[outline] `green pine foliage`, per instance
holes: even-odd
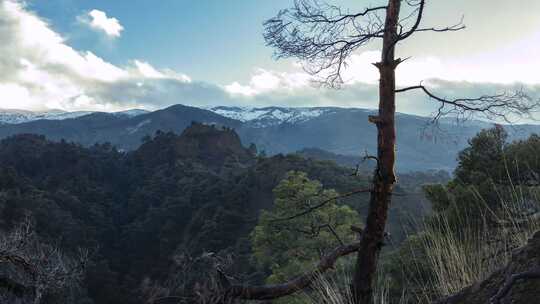
[[[261,213],[258,223],[251,235],[253,250],[253,255],[258,265],[270,269],[271,273],[267,279],[267,283],[277,283],[285,281],[312,267],[325,252],[338,246],[342,243],[351,243],[355,237],[354,233],[350,230],[351,225],[358,225],[360,221],[358,214],[347,205],[343,205],[332,199],[339,195],[334,189],[323,189],[321,182],[310,180],[304,172],[290,171],[274,190],[275,202],[272,209]],[[301,213],[328,200],[328,203],[306,214],[290,220],[277,220]]]
[[[0,233],[10,232],[29,214],[33,217],[37,234],[41,240],[59,247],[66,256],[75,256],[79,248],[86,248],[90,253],[80,296],[73,303],[93,304],[141,303],[157,295],[192,296],[195,287],[207,280],[202,270],[209,267],[208,257],[227,257],[229,273],[236,276],[240,282],[262,283],[266,280],[278,281],[311,264],[325,250],[339,243],[329,230],[322,229],[312,238],[290,231],[281,231],[281,237],[274,236],[274,227],[262,234],[251,234],[257,224],[264,224],[270,216],[288,214],[301,209],[303,200],[293,200],[289,193],[305,198],[310,197],[309,204],[315,204],[323,199],[369,186],[370,182],[368,173],[353,174],[353,169],[338,166],[332,161],[320,161],[296,155],[277,155],[266,157],[257,153],[255,147],[245,148],[234,130],[195,123],[181,135],[168,132],[159,132],[145,139],[140,148],[131,152],[120,151],[108,143],[86,147],[64,141],[52,142],[41,136],[26,133],[0,140]],[[331,221],[341,241],[347,242],[353,237],[348,226],[352,223],[359,224],[368,202],[368,195],[359,195],[332,202],[309,217],[286,225],[303,230],[320,221]],[[418,184],[414,180],[440,180],[440,175],[416,174],[402,177],[399,200],[391,206],[389,230],[396,245],[404,238],[402,224],[411,214],[420,214],[422,198],[417,192]],[[285,252],[274,251],[265,261],[260,252],[271,250],[261,245],[265,242],[263,235],[270,240],[274,238],[287,247]],[[254,238],[259,245],[252,247]]]

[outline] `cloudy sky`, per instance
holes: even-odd
[[[377,43],[358,50],[351,58],[344,74],[346,83],[340,90],[323,89],[313,86],[311,79],[294,60],[273,60],[271,48],[265,46],[262,36],[263,21],[275,15],[279,9],[291,6],[293,0],[234,0],[226,1],[208,0],[118,1],[102,0],[91,1],[77,0],[0,0],[0,108],[39,110],[49,109],[114,111],[132,108],[156,109],[179,103],[198,106],[221,105],[262,106],[269,105],[292,106],[315,106],[374,107],[377,103],[377,72],[371,63],[378,60]],[[398,55],[412,58],[398,68],[398,85],[418,84],[421,80],[443,96],[467,97],[479,94],[522,88],[534,97],[540,95],[540,0],[509,1],[505,0],[430,0],[426,11],[425,26],[450,25],[464,17],[467,30],[442,34],[420,33],[399,46]],[[414,93],[399,96],[398,111],[415,114],[428,115],[434,110],[434,103]],[[338,0],[329,2],[353,11],[380,0]]]

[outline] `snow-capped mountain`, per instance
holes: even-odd
[[[70,112],[59,110],[51,110],[38,112],[28,111],[24,110],[0,109],[0,124],[17,124],[29,122],[39,120],[61,120],[77,118],[83,116],[91,114],[97,112],[87,111],[80,111]],[[131,110],[116,112],[111,113],[112,115],[121,116],[133,117],[147,113],[149,111],[138,109],[133,109]]]
[[[116,112],[110,113],[114,115],[120,116],[125,115],[123,116],[133,117],[149,113],[150,111],[145,110],[141,109],[132,109],[128,110]]]
[[[167,108],[148,113],[138,110],[115,113],[93,113],[82,117],[72,118],[89,113],[55,111],[46,113],[34,113],[26,111],[0,111],[0,121],[11,122],[0,125],[0,139],[16,134],[29,133],[45,135],[48,139],[72,141],[88,146],[98,143],[108,142],[120,149],[127,151],[133,150],[140,146],[144,137],[154,135],[157,131],[181,133],[194,121],[234,129],[244,144],[254,143],[259,151],[263,151],[268,155],[292,153],[307,148],[316,148],[337,154],[357,157],[367,151],[374,154],[376,141],[376,129],[368,120],[368,116],[375,112],[369,109],[332,107],[304,108],[271,107],[259,108],[233,107],[223,106],[203,109],[184,105],[175,105]],[[399,171],[437,169],[454,170],[456,163],[456,154],[467,145],[467,140],[489,124],[475,121],[464,124],[453,124],[451,120],[444,120],[432,130],[426,128],[431,118],[396,113],[398,155],[401,160],[398,165]],[[521,125],[508,128],[511,139],[520,139],[532,133],[540,133],[540,125]]]
[[[304,122],[320,116],[324,114],[330,114],[337,111],[340,108],[326,107],[295,108],[289,107],[263,107],[259,108],[251,107],[240,107],[219,106],[215,107],[210,107],[206,109],[223,116],[233,119],[248,123],[253,127],[262,128],[287,123],[291,123],[291,124]]]
[[[67,112],[59,110],[54,110],[39,112],[35,112],[23,110],[0,110],[0,123],[15,124],[23,123],[42,119],[53,120],[61,120],[70,118],[74,118],[86,115],[93,112],[82,111],[74,112]]]

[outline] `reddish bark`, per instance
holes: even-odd
[[[383,243],[388,210],[391,202],[393,186],[396,181],[394,170],[396,133],[395,128],[395,70],[400,61],[394,59],[394,47],[398,39],[397,27],[399,19],[400,5],[400,0],[389,0],[387,10],[381,62],[375,64],[378,68],[380,73],[379,94],[379,115],[375,117],[370,117],[370,121],[376,125],[378,133],[377,152],[377,165],[373,179],[373,188],[371,194],[368,215],[364,232],[361,238],[352,286],[356,304],[368,304],[373,302],[373,284],[377,269],[379,253]]]

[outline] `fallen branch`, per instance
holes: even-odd
[[[490,304],[498,304],[506,296],[513,286],[518,280],[535,279],[540,279],[540,267],[527,271],[515,274],[509,276],[504,284],[494,296],[490,300]]]
[[[280,284],[254,286],[244,285],[233,285],[224,291],[223,296],[224,300],[234,299],[253,300],[270,300],[293,294],[298,291],[302,290],[311,285],[317,278],[321,274],[332,268],[336,262],[340,257],[348,255],[359,250],[360,246],[360,242],[353,243],[337,247],[326,255],[322,257],[314,270],[299,276],[287,282]]]

